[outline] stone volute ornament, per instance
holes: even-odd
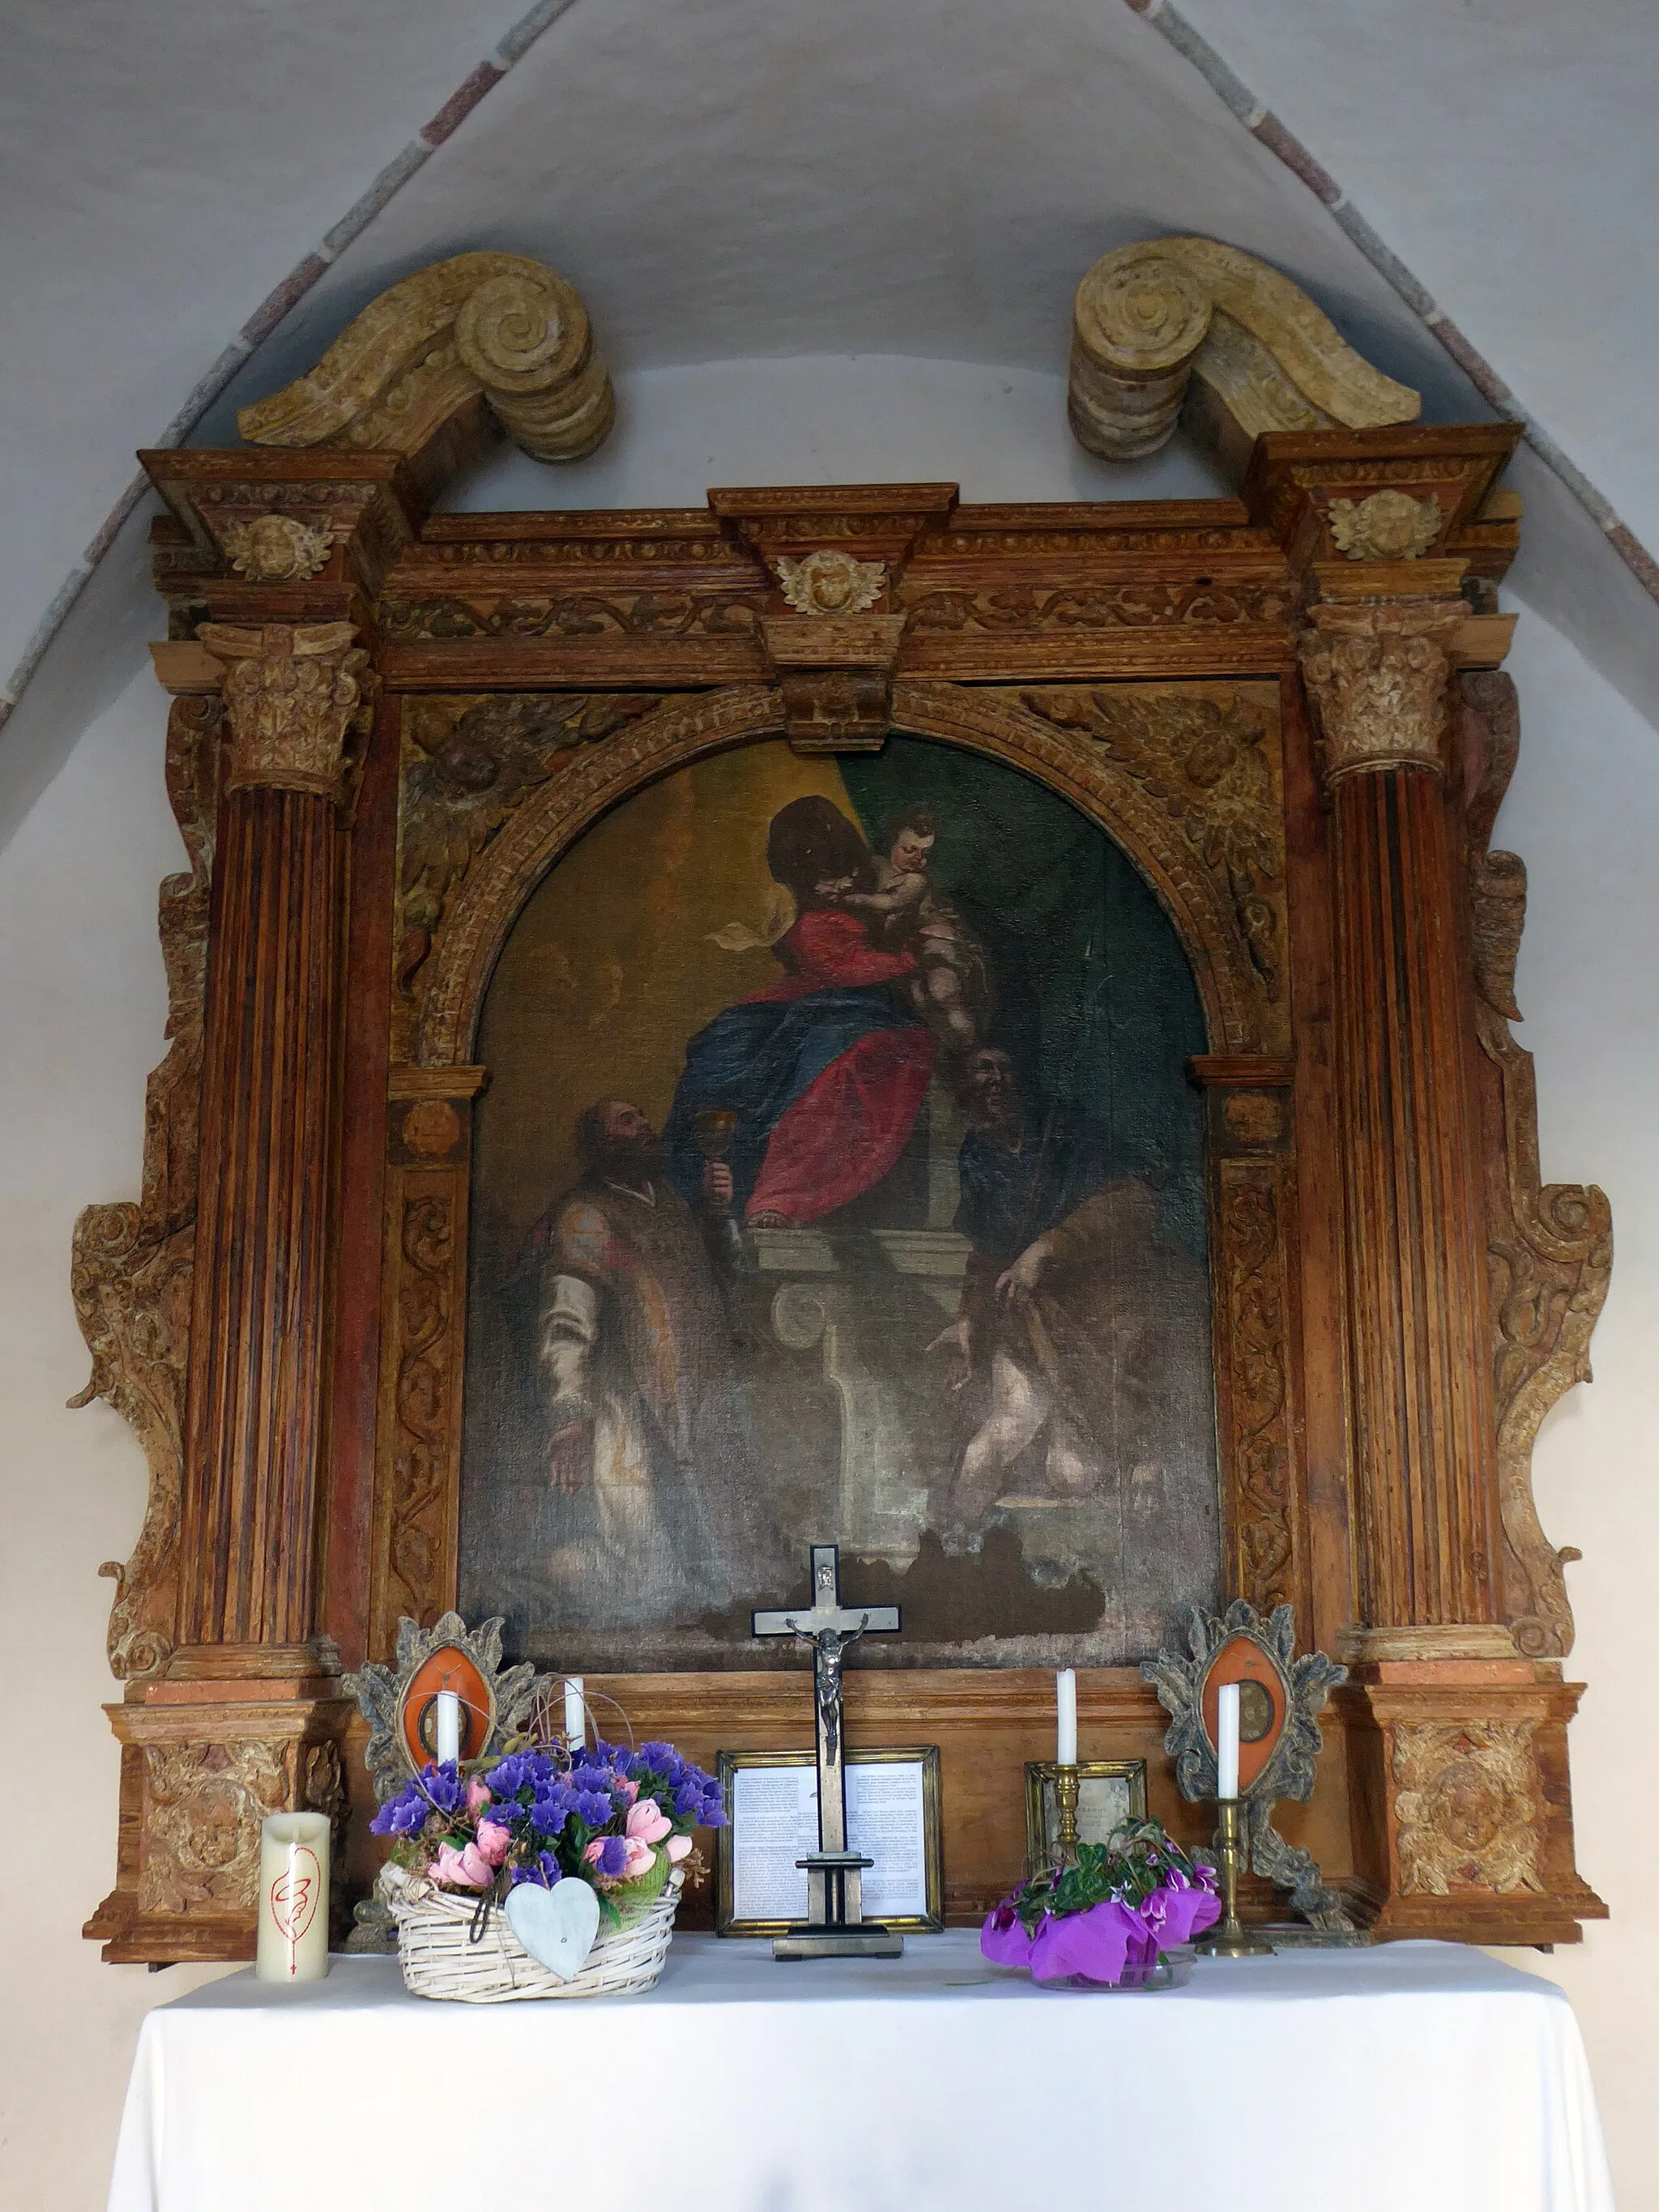
[[[1328,787],[1346,775],[1394,766],[1416,766],[1443,773],[1450,644],[1467,612],[1462,603],[1425,599],[1322,605],[1312,607],[1300,649],[1303,673],[1316,709],[1324,744],[1324,777]]]
[[[812,616],[831,616],[860,613],[874,606],[882,595],[886,573],[884,562],[860,561],[839,550],[823,548],[799,559],[781,556],[774,562],[785,601],[799,614]]]
[[[362,677],[369,655],[354,647],[355,627],[349,623],[290,626],[273,623],[251,629],[207,623],[198,634],[209,653],[226,665],[223,695],[231,730],[228,789],[255,786],[276,787],[338,799],[345,773],[347,738],[362,698]]]
[[[304,581],[315,575],[327,563],[332,547],[332,532],[327,526],[310,526],[294,517],[270,513],[247,522],[234,520],[226,524],[221,534],[222,547],[234,573],[250,581]]]
[[[1416,420],[1420,395],[1374,369],[1350,348],[1313,302],[1287,278],[1247,253],[1205,238],[1172,236],[1119,247],[1102,257],[1085,276],[1076,294],[1069,395],[1071,427],[1083,445],[1109,459],[1127,459],[1152,453],[1167,442],[1185,408],[1188,429],[1239,462],[1262,431],[1377,427]]]
[[[1431,496],[1419,498],[1395,489],[1384,489],[1357,502],[1346,498],[1331,498],[1327,513],[1334,544],[1352,562],[1385,562],[1420,558],[1435,544],[1445,525],[1445,514],[1439,502]]]
[[[537,261],[513,254],[475,252],[438,262],[387,290],[356,317],[308,374],[238,415],[242,436],[254,444],[295,447],[337,447],[418,455],[487,407],[517,445],[534,458],[555,462],[581,458],[601,445],[614,423],[614,394],[583,301],[564,277]]]

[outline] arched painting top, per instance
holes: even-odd
[[[1158,895],[1193,968],[1212,1050],[1232,1054],[1283,1050],[1288,1039],[1277,728],[1272,687],[1231,684],[1030,687],[1017,692],[947,684],[900,683],[892,704],[895,727],[1006,762],[1061,794],[1120,845]],[[622,799],[701,757],[782,732],[782,705],[772,689],[734,687],[666,703],[575,761],[525,799],[457,890],[436,939],[421,1009],[415,1059],[428,1067],[465,1064],[471,1056],[487,984],[513,924],[536,886],[578,837]]]

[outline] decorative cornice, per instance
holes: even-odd
[[[276,623],[246,629],[215,623],[202,624],[198,634],[207,652],[227,667],[222,689],[231,732],[227,789],[263,787],[295,790],[337,800],[342,796],[346,767],[346,741],[362,696],[360,680],[369,655],[353,646],[356,627],[344,622],[292,627]]]
[[[1328,789],[1346,775],[1406,766],[1443,773],[1443,738],[1447,718],[1449,645],[1468,612],[1460,601],[1415,600],[1315,605],[1299,649],[1303,674],[1316,708],[1324,743],[1323,776]]]

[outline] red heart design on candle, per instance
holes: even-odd
[[[292,1944],[298,1944],[314,1918],[320,1884],[320,1869],[315,1856],[307,1847],[300,1846],[291,1850],[288,1869],[271,1884],[269,1900],[273,1919],[280,1933]]]

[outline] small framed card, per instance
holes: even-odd
[[[1079,1762],[1077,1771],[1079,1778],[1078,1824],[1079,1842],[1104,1844],[1121,1822],[1146,1817],[1146,1762],[1138,1760]],[[1042,1761],[1025,1765],[1028,1855],[1028,1873],[1035,1873],[1052,1863],[1058,1839],[1058,1804],[1054,1786],[1054,1766]]]
[[[808,1751],[720,1752],[716,1769],[726,1798],[730,1825],[715,1832],[715,1925],[719,1936],[772,1936],[805,1917],[807,1908],[806,1875],[795,1863],[818,1848],[817,1771],[814,1755]],[[939,1753],[935,1746],[848,1749],[844,1766],[848,1845],[875,1862],[863,1876],[863,1916],[900,1932],[933,1932],[944,1927]]]

